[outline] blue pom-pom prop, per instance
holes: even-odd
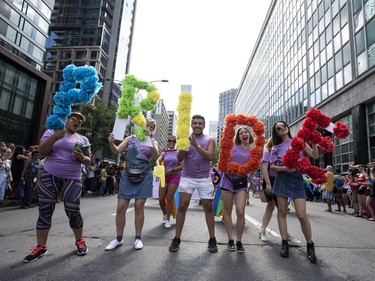
[[[71,114],[71,106],[82,103],[90,103],[93,97],[102,87],[102,83],[98,82],[99,80],[96,69],[91,66],[85,66],[77,67],[72,64],[67,66],[63,70],[63,76],[64,80],[60,83],[59,91],[55,93],[54,99],[55,105],[52,111],[54,113],[48,117],[46,123],[47,129],[56,130],[62,129],[65,125],[67,117]],[[80,83],[80,87],[76,88],[77,83]]]

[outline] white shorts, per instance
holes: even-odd
[[[198,179],[194,178],[181,177],[180,183],[179,184],[178,191],[184,193],[193,194],[195,189],[197,189],[200,199],[208,199],[212,200],[214,197],[214,188],[211,179],[211,177],[203,178]]]

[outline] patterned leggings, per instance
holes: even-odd
[[[50,174],[44,170],[41,175],[38,187],[39,215],[36,228],[39,230],[43,230],[50,229],[51,227],[52,216],[54,211],[59,192],[62,194],[65,212],[69,219],[70,228],[77,229],[82,228],[83,224],[83,220],[80,211],[80,199],[82,187],[82,180],[63,179]]]

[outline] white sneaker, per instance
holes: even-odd
[[[134,243],[134,248],[135,250],[139,250],[143,248],[143,244],[141,240],[140,239],[136,239]]]
[[[297,246],[297,247],[301,246],[301,241],[297,239],[292,236],[288,235],[288,244],[291,246]]]
[[[109,251],[114,249],[122,245],[123,245],[123,240],[119,241],[121,242],[117,241],[117,239],[115,239],[111,241],[109,245],[105,248],[105,251]]]
[[[167,219],[167,215],[163,215],[162,222],[164,225]]]
[[[268,240],[266,236],[266,235],[265,231],[261,231],[263,232],[259,232],[259,239],[264,242],[267,242]]]
[[[171,226],[171,224],[169,220],[166,220],[164,224],[165,228],[170,228]]]

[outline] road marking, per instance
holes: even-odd
[[[259,229],[261,228],[261,223],[252,217],[246,214],[245,215],[245,219],[247,220]],[[276,238],[281,238],[281,237],[278,233],[273,230],[269,228],[266,228],[266,232],[273,236],[278,237]]]

